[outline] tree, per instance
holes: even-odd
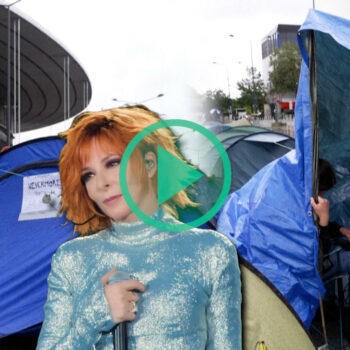
[[[241,94],[241,95],[237,100],[237,106],[246,108],[249,113],[260,111],[263,111],[263,108],[265,100],[265,92],[264,83],[262,79],[260,74],[255,67],[247,67],[247,73],[248,77],[244,79],[237,83],[237,87]]]
[[[291,44],[287,42],[283,44],[281,48],[276,48],[271,57],[270,62],[270,66],[273,68],[269,75],[269,79],[271,84],[270,92],[275,93],[294,93],[296,96],[297,90],[299,77],[301,64],[301,56],[298,47]]]
[[[226,116],[230,114],[230,106],[232,110],[235,108],[234,100],[232,99],[221,90],[210,90],[205,93],[204,100],[204,106],[206,114],[209,116],[209,114],[210,110],[215,109],[216,109],[220,110],[222,115],[226,115]]]

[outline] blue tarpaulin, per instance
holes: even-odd
[[[31,202],[31,197],[46,190],[49,195],[53,186],[57,185],[54,180],[50,180],[50,175],[58,172],[57,161],[64,142],[56,137],[35,140],[19,145],[0,155],[0,211],[1,215],[0,228],[0,338],[23,330],[43,321],[43,306],[46,300],[47,286],[46,280],[50,269],[51,258],[57,247],[72,236],[73,230],[73,224],[62,225],[67,222],[66,217],[36,218],[18,221],[22,208],[25,189],[23,185],[25,179],[33,179],[33,175],[49,175],[49,180],[28,181],[29,193],[27,209],[34,216],[43,214],[35,211],[35,204]]]
[[[217,230],[229,236],[236,245],[239,253],[267,277],[288,300],[308,328],[319,305],[318,295],[325,292],[317,269],[318,259],[318,233],[313,221],[310,200],[312,193],[312,157],[313,145],[309,90],[309,75],[308,71],[309,59],[307,52],[309,31],[314,31],[318,85],[313,87],[317,89],[320,119],[320,155],[335,163],[341,158],[347,148],[345,140],[349,135],[349,75],[350,21],[315,10],[310,10],[307,17],[298,34],[298,40],[303,59],[300,76],[295,112],[295,141],[296,149],[279,159],[269,164],[260,171],[244,186],[238,191],[230,195],[219,214]],[[336,131],[340,118],[346,119]]]

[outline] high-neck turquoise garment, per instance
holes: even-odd
[[[57,251],[52,260],[52,267],[48,280],[48,295],[44,310],[45,318],[38,342],[38,349],[60,349],[64,350],[97,349],[113,349],[111,328],[115,325],[110,315],[107,302],[104,296],[101,277],[114,267],[120,270],[131,274],[146,286],[146,293],[139,293],[138,310],[136,319],[128,324],[128,344],[130,350],[188,350],[215,349],[220,350],[241,349],[241,290],[240,275],[235,247],[227,237],[214,231],[197,229],[181,232],[161,231],[142,222],[133,223],[113,223],[111,227],[96,234],[87,237],[77,238],[62,245]],[[154,215],[155,219],[174,224],[180,223],[160,209]]]

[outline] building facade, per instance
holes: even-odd
[[[293,45],[297,45],[297,33],[301,25],[296,25],[278,24],[271,32],[262,39],[262,77],[267,91],[270,91],[271,85],[269,79],[269,74],[271,71],[270,62],[271,56],[276,48],[281,48],[283,44],[288,42]],[[269,105],[273,107],[273,111],[276,107],[278,112],[281,110],[293,110],[295,105],[295,97],[293,93],[289,94],[277,95],[268,95],[266,99]],[[271,114],[271,110],[270,113],[265,107],[265,115]]]

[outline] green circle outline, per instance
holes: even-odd
[[[229,193],[231,182],[231,167],[229,159],[225,149],[216,136],[204,127],[194,122],[180,119],[170,119],[157,122],[148,126],[136,135],[127,146],[121,160],[120,167],[119,178],[122,194],[131,211],[141,220],[153,227],[163,230],[170,231],[184,231],[201,225],[208,221],[218,212],[225,201]],[[207,211],[204,215],[197,219],[188,223],[175,224],[171,224],[160,222],[145,214],[136,204],[132,198],[128,189],[127,180],[127,164],[133,151],[142,139],[154,131],[169,126],[176,126],[189,128],[198,132],[205,136],[213,144],[220,156],[223,164],[224,172],[224,181],[220,195],[218,199],[211,209]]]

